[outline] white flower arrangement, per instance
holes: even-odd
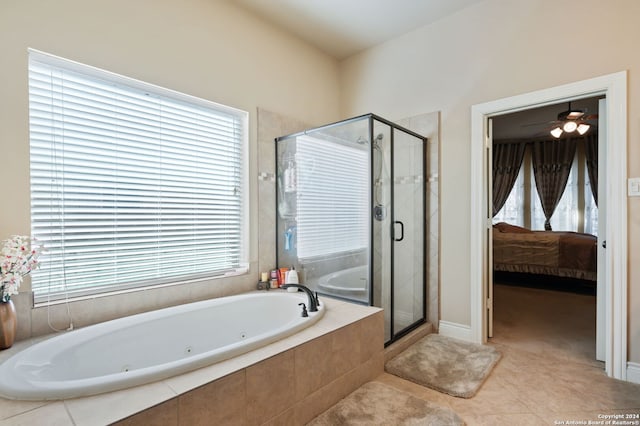
[[[30,237],[26,236],[14,235],[9,239],[5,240],[2,249],[0,256],[0,270],[1,274],[0,289],[0,302],[9,302],[11,295],[17,294],[24,277],[39,266],[38,258],[42,250],[42,247],[34,243]]]

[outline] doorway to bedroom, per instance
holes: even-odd
[[[604,297],[597,297],[597,318],[598,328],[603,330],[598,342],[604,342],[605,371],[610,377],[627,380],[627,297],[628,287],[627,252],[627,72],[623,71],[615,73],[524,94],[473,105],[471,109],[471,201],[470,230],[470,282],[471,286],[470,329],[470,339],[482,343],[487,341],[493,315],[492,273],[493,269],[492,225],[491,186],[491,138],[490,120],[498,116],[527,109],[601,95],[606,98],[608,106],[604,120],[605,128],[600,127],[599,132],[607,135],[606,147],[607,189],[599,197],[606,197],[606,246],[604,257],[606,268],[603,287]]]
[[[599,112],[606,113],[605,96],[594,96],[496,116],[490,120],[492,144],[491,172],[492,242],[492,285],[493,315],[489,325],[488,335],[492,343],[503,344],[542,356],[572,361],[603,368],[604,351],[596,351],[598,234],[605,235],[604,222],[598,219],[607,211],[602,199],[598,205],[598,188],[606,185],[606,175],[598,166],[600,156],[598,146],[605,143],[600,131]]]

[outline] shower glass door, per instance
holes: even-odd
[[[296,267],[300,282],[320,294],[384,308],[385,344],[389,344],[426,320],[425,281],[425,232],[426,228],[425,177],[425,139],[405,128],[372,114],[350,119],[276,139],[276,225],[277,267]]]
[[[425,320],[425,211],[425,140],[375,118],[371,123],[372,157],[372,211],[373,221],[372,232],[373,268],[372,272],[373,288],[373,305],[384,308],[385,343],[389,344]]]
[[[423,320],[425,316],[425,214],[426,208],[425,199],[424,140],[404,132],[394,131],[392,140],[393,164],[393,182],[391,190],[393,200],[391,242],[393,276],[392,303],[392,339],[415,324]]]

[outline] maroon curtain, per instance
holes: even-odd
[[[598,200],[598,136],[597,132],[594,132],[585,136],[585,146],[586,162],[590,185],[594,199],[597,206]]]
[[[554,139],[533,142],[532,147],[532,155],[534,175],[537,189],[545,216],[545,230],[551,230],[550,219],[565,189],[576,151],[576,143],[575,139],[564,139],[560,140]]]
[[[522,143],[495,143],[493,146],[493,191],[492,189],[493,216],[495,216],[503,207],[516,181],[523,159],[526,144]]]

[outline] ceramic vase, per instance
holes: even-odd
[[[8,302],[0,302],[0,349],[6,349],[12,346],[17,332],[17,317],[15,308],[13,303],[10,299]]]

